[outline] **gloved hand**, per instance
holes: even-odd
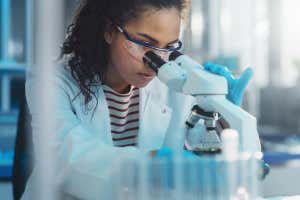
[[[154,161],[153,163],[157,163],[157,165],[155,164],[153,165],[152,170],[152,181],[152,185],[158,187],[168,189],[173,189],[174,187],[175,182],[174,177],[175,179],[174,162],[175,154],[171,149],[167,147],[162,147],[164,148],[159,149],[155,155],[154,159],[156,159],[156,162]],[[187,158],[196,157],[196,155],[188,151],[184,150],[182,155],[183,159]]]
[[[172,159],[174,155],[174,153],[171,149],[167,147],[162,147],[164,148],[159,149],[159,152],[158,150],[155,156],[157,158],[165,158]],[[187,151],[183,151],[183,156],[184,158],[188,158],[196,156],[196,155],[191,152]]]
[[[261,166],[260,176],[259,176],[261,180],[264,180],[268,174],[269,174],[271,169],[269,165],[270,164],[268,164],[262,160],[261,159],[260,168]]]
[[[182,175],[182,186],[189,192],[194,191],[191,193],[195,194],[200,192],[206,189],[209,191],[217,191],[217,187],[223,188],[224,186],[219,184],[222,184],[215,181],[219,179],[217,171],[219,171],[218,166],[218,160],[210,159],[207,157],[202,157],[195,154],[189,151],[185,151],[180,155],[183,162],[181,166],[184,171]],[[174,162],[175,157],[178,156],[170,149],[165,147],[157,151],[156,158],[164,160],[166,165],[164,169],[165,173],[154,173],[154,176],[158,176],[165,180],[161,183],[153,183],[157,186],[158,184],[160,188],[175,190],[175,179],[179,177],[178,171],[174,171],[177,165]],[[162,178],[164,177],[167,179]]]
[[[212,63],[207,62],[203,64],[203,65],[205,69],[206,70],[215,74],[225,77],[228,83],[228,92],[227,96],[226,96],[228,100],[237,105],[241,105],[244,93],[247,86],[253,75],[253,71],[251,68],[247,68],[242,74],[239,78],[235,78],[227,67],[220,65]]]

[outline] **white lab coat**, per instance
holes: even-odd
[[[114,161],[121,157],[142,156],[152,150],[160,149],[163,145],[182,150],[184,142],[184,122],[194,102],[194,98],[170,91],[167,87],[156,78],[152,81],[144,88],[140,89],[140,116],[138,138],[138,147],[114,147],[112,142],[109,113],[106,100],[101,85],[95,87],[98,98],[98,103],[93,116],[93,109],[86,113],[83,104],[83,96],[81,95],[74,99],[79,91],[77,84],[68,71],[61,66],[61,70],[57,70],[53,80],[49,80],[56,89],[54,98],[57,100],[57,104],[51,108],[55,114],[53,125],[53,129],[50,134],[54,134],[54,141],[49,145],[52,151],[56,153],[57,157],[58,173],[54,177],[56,186],[59,190],[61,199],[108,199],[109,192],[111,191],[111,180],[113,180]],[[40,134],[40,116],[44,114],[38,109],[39,100],[36,88],[39,85],[35,71],[30,69],[27,74],[26,87],[26,96],[32,118],[33,141],[36,154],[39,150],[38,143],[43,138]],[[25,191],[21,200],[32,200],[37,191],[38,187],[36,187],[35,182],[39,170],[45,173],[39,163],[38,157],[35,161],[35,168],[27,183]],[[95,105],[95,98],[89,105],[91,106]],[[52,106],[51,101],[45,106]]]
[[[112,142],[109,113],[106,100],[101,85],[95,86],[98,103],[94,114],[93,109],[86,113],[84,109],[84,98],[81,94],[77,98],[73,98],[79,93],[78,85],[67,70],[60,66],[53,79],[49,80],[56,90],[53,99],[46,106],[50,106],[54,114],[53,127],[49,134],[53,134],[53,140],[48,144],[51,151],[55,152],[58,172],[53,178],[55,180],[54,184],[58,189],[61,199],[86,199],[90,200],[103,199],[110,199],[111,183],[114,178],[113,173],[115,169],[114,165],[117,158],[145,156],[151,150],[158,150],[164,145],[176,150],[183,149],[185,133],[185,121],[195,101],[193,97],[188,96],[171,91],[162,83],[156,78],[152,81],[144,88],[140,89],[140,116],[138,138],[138,147],[114,147]],[[26,96],[32,118],[32,125],[34,149],[36,154],[41,151],[38,143],[44,138],[41,134],[40,119],[43,114],[37,105],[40,103],[39,99],[39,95],[36,88],[39,84],[35,70],[29,70],[27,74],[26,87]],[[32,200],[38,189],[36,180],[38,171],[46,173],[43,169],[37,156],[36,155],[35,167],[27,183],[25,191],[21,200]],[[247,138],[247,142],[257,147],[257,149],[243,149],[253,151],[260,151],[260,146],[257,133],[250,136],[240,136]],[[96,102],[94,98],[89,105],[92,109]],[[55,106],[52,102],[56,102]]]

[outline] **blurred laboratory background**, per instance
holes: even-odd
[[[263,184],[263,196],[267,197],[282,195],[300,195],[299,185],[300,175],[300,63],[300,0],[192,0],[191,10],[185,22],[182,37],[184,44],[183,51],[200,62],[211,61],[225,65],[238,76],[245,68],[251,66],[254,70],[255,74],[244,98],[243,108],[257,117],[259,131],[263,147],[265,161],[271,165],[271,172]],[[25,71],[33,62],[35,54],[35,0],[0,0],[0,116],[0,199],[8,200],[13,199],[13,183],[15,178],[14,165],[15,145],[17,141],[17,135],[25,135],[20,127],[29,125],[23,121],[21,109],[24,98]],[[71,19],[80,0],[64,0],[65,21],[57,23],[63,23],[65,30]]]

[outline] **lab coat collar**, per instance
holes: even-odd
[[[158,86],[161,82],[156,78],[151,82],[144,88],[140,89],[141,95],[140,116],[139,139],[139,148],[145,151],[156,150],[162,147],[165,137],[167,129],[171,120],[172,110],[166,105],[165,96],[167,92],[162,88]]]

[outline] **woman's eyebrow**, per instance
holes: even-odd
[[[152,37],[146,34],[142,33],[139,33],[137,34],[145,38],[150,40],[155,43],[159,43],[159,41]]]
[[[147,39],[152,41],[153,43],[157,44],[160,42],[158,40],[146,34],[142,33],[139,33],[137,34]],[[168,43],[169,44],[171,44],[179,41],[179,39],[177,39],[175,40]]]
[[[178,39],[175,40],[170,42],[167,44],[172,44],[178,42],[180,40]]]

